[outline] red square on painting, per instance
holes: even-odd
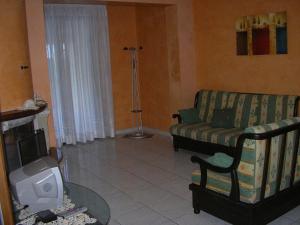
[[[260,55],[269,54],[270,52],[270,40],[269,35],[270,37],[269,27],[264,27],[266,28],[262,28],[252,29],[252,43],[253,55]]]

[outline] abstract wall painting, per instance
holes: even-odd
[[[287,12],[278,12],[276,13],[271,13],[263,15],[250,16],[246,16],[239,18],[236,22],[236,35],[237,51],[237,55],[256,55],[279,54],[287,54]]]

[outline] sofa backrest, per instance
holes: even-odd
[[[233,108],[237,109],[236,110],[234,127],[241,128],[245,128],[256,125],[270,123],[279,121],[283,119],[287,119],[296,116],[295,113],[297,105],[298,98],[297,96],[279,95],[256,94],[246,93],[241,93],[221,91],[209,90],[200,90],[197,94],[195,107],[199,108],[199,117],[202,121],[207,122],[211,122],[213,115],[214,109]]]
[[[275,122],[285,119],[287,119],[298,115],[295,115],[295,110],[297,106],[298,97],[296,96],[280,95],[261,95],[259,101],[258,109],[257,110],[258,120],[258,124],[263,124]]]
[[[221,109],[226,107],[228,95],[228,92],[209,90],[201,90],[197,93],[196,98],[196,106],[199,110],[199,117],[201,121],[206,122],[210,122],[212,118],[214,110],[215,109]]]

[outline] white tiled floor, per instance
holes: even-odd
[[[229,224],[221,220],[202,211],[198,216],[193,213],[191,193],[188,189],[191,172],[197,167],[190,162],[190,158],[194,153],[182,150],[178,152],[173,151],[172,145],[170,137],[155,135],[152,139],[134,140],[122,138],[99,140],[86,144],[79,144],[75,146],[63,146],[64,159],[67,163],[68,167],[67,174],[69,181],[83,185],[88,187],[100,194],[110,205],[111,213],[111,218],[110,225],[214,225]],[[274,225],[300,225],[300,207],[298,207],[271,223]]]

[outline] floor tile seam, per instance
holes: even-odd
[[[299,218],[295,219],[291,217],[284,215],[281,216],[284,218],[290,220],[294,223],[296,222],[300,223],[300,215]],[[300,206],[299,204],[298,207]],[[296,207],[295,206],[295,208],[296,208]]]
[[[121,217],[127,214],[129,214],[133,212],[134,211],[138,210],[142,208],[145,208],[146,206],[142,204],[141,204],[138,202],[134,201],[135,203],[139,203],[138,206],[139,207],[137,207],[132,210],[122,213],[120,213],[118,217],[115,217],[112,219],[117,220]],[[149,208],[148,206],[147,208]]]
[[[176,193],[169,190],[161,186],[151,182],[147,180],[143,177],[135,174],[130,171],[127,170],[126,172],[139,179],[142,180],[148,184],[150,184],[156,187],[157,188],[161,189],[176,196],[177,197],[181,198],[185,200],[189,201],[189,200]],[[111,183],[110,180],[108,180],[104,178],[101,177],[101,178],[96,174],[92,171],[87,168],[86,169],[87,171],[101,180],[102,180],[111,185],[115,187],[117,187]],[[119,169],[123,169],[124,168],[116,167]],[[120,190],[122,189],[118,188],[116,189]],[[116,168],[112,166],[110,166],[113,168]],[[186,179],[185,179],[185,180],[189,181]]]
[[[107,180],[102,178],[103,177],[100,177],[95,174],[88,169],[86,168],[80,168],[87,171],[85,172],[87,172],[94,176],[99,180],[102,182],[103,182],[107,185],[109,185],[118,190],[119,191],[124,193],[122,190],[111,183]]]
[[[182,176],[177,174],[172,170],[167,170],[161,167],[154,164],[148,162],[148,161],[134,157],[133,158],[139,161],[141,161],[147,165],[147,164],[153,167],[159,168],[159,169],[163,171],[174,175],[179,176],[184,179],[188,181],[190,181],[190,180]],[[125,170],[127,169],[122,167],[116,166],[120,169],[125,169]],[[109,163],[108,162],[109,166],[108,164],[109,167],[115,167],[113,166]],[[80,168],[84,168],[86,167],[82,167]],[[131,172],[129,171],[127,170],[127,172]]]
[[[151,209],[153,211],[157,213],[170,220],[172,220],[172,222],[175,222],[174,219],[178,219],[184,216],[185,214],[180,216],[171,218],[163,214],[160,213],[162,212],[156,211],[154,206],[149,206],[144,204],[144,203],[140,203],[143,204],[147,207]],[[193,211],[192,208],[191,211]]]
[[[189,199],[187,199],[184,197],[161,186],[151,182],[147,180],[141,176],[135,174],[130,171],[129,171],[125,169],[125,171],[135,177],[144,181],[145,182],[165,191],[185,200],[189,201]],[[80,167],[80,168],[89,172],[94,176],[95,176],[100,180],[104,181],[110,185],[116,188],[117,190],[122,191],[122,189],[121,189],[110,182],[111,181],[104,178],[100,177],[93,171],[88,168],[84,167]],[[120,167],[110,166],[108,167],[122,169],[124,170],[124,168]],[[188,179],[186,179],[179,175],[175,174],[173,174],[184,179],[188,181]],[[124,193],[128,195],[127,193],[123,192]]]
[[[147,180],[141,176],[139,176],[129,171],[127,171],[128,173],[138,178],[139,179],[143,180],[143,181],[156,187],[157,188],[161,189],[168,192],[169,193],[170,193],[176,196],[177,197],[181,198],[185,200],[188,200],[184,198],[180,195],[176,193],[172,192],[165,188],[161,186],[151,182]]]
[[[114,188],[118,190],[119,192],[128,196],[134,203],[138,203],[144,206],[147,206],[148,208],[150,207],[144,204],[146,203],[141,202],[138,200],[137,200],[129,194],[124,191],[124,190],[112,183],[108,180],[102,179],[103,180]],[[155,186],[157,186],[153,184],[145,180],[146,182],[147,183]],[[98,176],[94,174],[92,174],[95,176]]]
[[[163,168],[153,164],[149,163],[147,162],[149,161],[141,160],[137,159],[140,161],[144,162],[146,164],[150,165],[150,166],[158,168],[163,171],[171,174],[182,178],[188,181],[190,181],[190,180],[182,176],[177,174],[172,170],[167,170]],[[120,169],[123,169],[132,174],[133,173],[126,168],[118,166],[116,166],[116,167]],[[111,167],[115,167],[115,166],[111,166],[110,164]]]
[[[143,207],[146,208],[154,212],[159,215],[165,219],[166,219],[176,224],[176,225],[180,225],[178,223],[171,218],[170,218],[165,215],[161,214],[161,213],[150,206],[147,205],[142,202],[138,201],[138,202],[142,207],[140,207],[133,210],[137,210],[143,208]],[[119,215],[121,216],[126,214],[130,214],[128,213],[124,213],[124,214]],[[118,222],[120,223],[118,219],[117,217]],[[176,217],[175,219],[177,219]]]
[[[123,170],[123,171],[129,173],[127,174],[134,175],[132,176],[139,178],[137,179],[142,179],[142,180],[147,182],[151,184],[154,184],[145,179],[141,176],[138,175],[127,169],[122,167],[109,165],[110,168],[115,168]],[[87,170],[93,174],[93,175],[98,176],[93,172],[95,171],[92,171],[88,168],[84,168]],[[174,175],[176,176],[176,174],[171,174]]]
[[[170,173],[174,175],[179,176],[184,179],[190,181],[190,180],[182,176],[177,174],[177,173],[174,172],[174,170],[167,170],[164,168],[151,163],[152,162],[145,161],[147,160],[143,160],[136,158],[134,158],[145,163],[149,165],[160,169],[165,172]]]
[[[154,184],[145,179],[141,177],[136,175],[133,173],[129,171],[124,171],[131,175],[137,178],[138,179],[142,180],[147,183],[153,185],[154,185]],[[87,168],[88,172],[92,173],[92,174],[100,179],[101,179],[105,181],[111,185],[114,185],[110,182],[111,181],[104,178],[100,178],[98,175],[93,172],[95,171],[91,171],[88,169]],[[119,168],[117,169],[123,169],[121,168],[117,167]],[[112,168],[114,168],[113,166]]]
[[[66,163],[70,164],[70,163],[77,166],[81,169],[86,169],[88,168],[83,166],[79,163],[76,163],[69,159],[70,160]],[[66,160],[67,160],[67,159],[66,158]]]
[[[133,174],[132,175],[146,182],[147,183],[152,185],[157,188],[167,192],[169,194],[171,194],[175,196],[188,202],[191,202],[187,199],[186,199],[180,195],[176,193],[170,191],[156,184],[152,183],[145,179],[140,177]],[[107,183],[112,186],[120,192],[130,197],[130,199],[137,203],[139,203],[151,208],[151,205],[147,205],[144,203],[140,202],[140,201],[135,199],[129,194],[119,187],[115,185],[108,180],[107,180],[100,178],[99,179],[103,180]],[[94,172],[91,172],[94,176],[99,177],[95,174],[92,173]]]

